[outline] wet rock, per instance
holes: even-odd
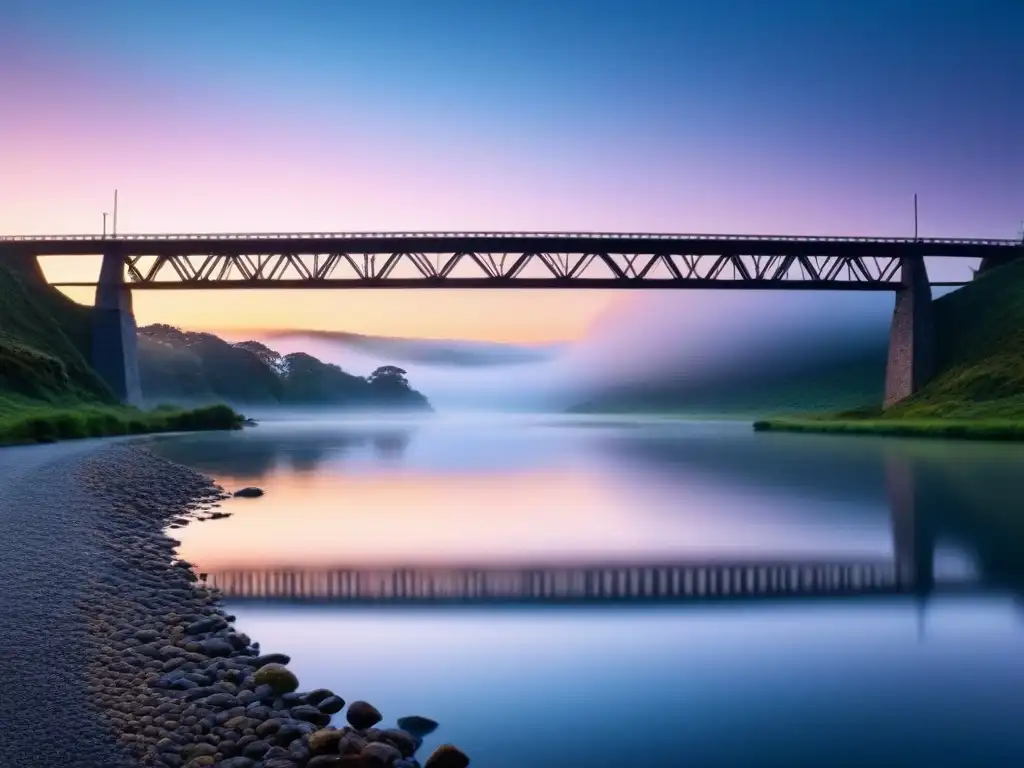
[[[344,735],[342,731],[332,728],[325,728],[310,735],[308,743],[308,748],[313,755],[326,754],[338,754],[338,745]]]
[[[343,768],[348,765],[351,768],[356,768],[357,765],[350,762],[345,762],[345,758],[339,755],[319,755],[311,758],[305,768]]]
[[[254,729],[257,736],[261,738],[266,738],[275,734],[283,726],[283,720],[276,718],[272,718],[263,722]]]
[[[437,722],[425,717],[415,715],[411,716],[403,717],[397,720],[398,727],[415,737],[422,738],[434,732],[438,726]]]
[[[257,764],[254,760],[244,756],[238,756],[234,757],[228,758],[218,763],[218,768],[252,768]]]
[[[351,754],[358,755],[367,744],[367,740],[355,732],[347,732],[341,739],[338,744],[338,753],[342,755]]]
[[[272,686],[265,684],[259,684],[252,690],[257,699],[262,702],[271,700],[277,697]]]
[[[281,653],[271,653],[257,656],[246,660],[247,665],[257,668],[260,668],[268,664],[274,663],[282,665],[286,665],[290,663],[291,659],[289,655]]]
[[[312,724],[300,721],[284,721],[275,734],[275,741],[280,745],[287,745],[304,734],[313,732],[317,729]]]
[[[217,749],[211,744],[200,742],[189,747],[186,751],[186,755],[191,759],[203,756],[211,756],[217,753]]]
[[[330,715],[325,714],[318,708],[312,705],[303,704],[291,708],[290,713],[293,718],[310,722],[318,725],[325,726],[330,722]]]
[[[366,745],[361,752],[361,756],[372,761],[375,760],[385,765],[389,765],[402,757],[400,750],[392,745],[381,742],[371,742]]]
[[[224,709],[237,706],[238,702],[237,698],[227,693],[214,693],[203,700],[206,705],[213,708]]]
[[[185,630],[187,635],[196,635],[217,630],[226,625],[225,621],[219,617],[214,616],[197,620],[188,625]]]
[[[342,710],[345,705],[345,700],[336,695],[331,695],[319,701],[316,705],[320,711],[328,715],[332,715]]]
[[[348,708],[346,718],[353,727],[359,730],[370,728],[382,720],[382,715],[375,707],[367,702],[359,700],[351,703]]]
[[[271,747],[269,743],[261,740],[257,740],[248,744],[243,748],[242,753],[245,757],[251,758],[255,760],[261,759]]]
[[[216,637],[201,641],[202,653],[211,657],[226,657],[231,655],[235,650],[230,642],[225,639]]]
[[[274,662],[261,666],[254,675],[254,682],[258,685],[269,685],[275,693],[280,694],[293,692],[297,689],[299,684],[296,676],[282,664]]]
[[[406,757],[413,755],[418,747],[418,743],[416,737],[402,729],[386,729],[381,731],[379,737],[391,743],[400,750],[401,756]]]
[[[325,688],[320,688],[308,692],[303,695],[305,703],[316,705],[325,699],[334,695],[333,691]]]
[[[250,487],[245,487],[235,491],[233,495],[240,498],[254,498],[264,496],[264,491],[258,487],[252,486]]]
[[[445,744],[440,746],[429,756],[424,764],[424,768],[465,768],[470,765],[470,760],[463,752],[453,745]]]

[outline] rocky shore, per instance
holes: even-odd
[[[234,617],[225,614],[216,590],[204,586],[188,563],[174,559],[175,540],[163,533],[168,525],[210,517],[212,508],[227,494],[201,474],[153,455],[139,445],[124,443],[100,449],[78,464],[76,482],[105,503],[94,546],[95,573],[80,595],[78,606],[87,624],[88,685],[97,714],[124,751],[129,763],[168,768],[329,768],[336,765],[351,768],[419,768],[416,754],[422,738],[414,726],[432,723],[425,718],[407,718],[409,730],[379,727],[383,716],[368,702],[347,702],[339,695],[323,688],[302,692],[285,653],[265,653],[248,636],[233,627]],[[425,768],[464,768],[470,761],[459,749],[445,744],[426,759]],[[342,711],[348,724],[341,728],[328,725]]]

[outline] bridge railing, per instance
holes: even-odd
[[[489,238],[514,239],[541,238],[576,240],[580,239],[637,240],[681,240],[732,241],[889,243],[898,244],[922,243],[933,244],[1000,246],[1023,246],[1022,241],[1010,239],[976,238],[908,238],[890,237],[728,234],[632,233],[556,231],[542,232],[512,232],[490,231],[463,232],[443,231],[410,231],[406,232],[309,232],[253,233],[183,233],[106,235],[84,234],[50,235],[0,235],[0,242],[77,241],[103,242],[108,241],[131,242],[181,240],[293,240],[297,239],[318,240],[401,239],[438,238],[459,239]]]

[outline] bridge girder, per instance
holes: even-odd
[[[397,252],[386,254],[335,252],[330,253],[222,254],[125,257],[129,280],[135,288],[162,288],[174,284],[183,287],[328,287],[401,288],[430,287],[463,288],[656,288],[753,286],[782,287],[791,282],[824,286],[840,283],[894,290],[899,277],[899,258],[871,258],[728,254],[558,253],[544,252],[502,253],[459,251],[448,254]]]
[[[510,289],[569,288],[573,289],[732,288],[878,290],[897,290],[900,286],[900,257],[798,256],[727,253],[717,254],[586,253],[516,252],[502,253],[459,251],[451,253],[394,252],[389,254],[337,252],[313,253],[286,252],[267,254],[227,253],[157,255],[145,254],[122,256],[127,279],[132,289],[321,288],[495,288]],[[60,285],[88,285],[92,283],[56,283]]]

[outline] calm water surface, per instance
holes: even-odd
[[[1024,511],[1024,450],[1014,446],[823,436],[753,434],[746,424],[588,420],[583,418],[436,418],[424,421],[266,422],[242,433],[179,436],[158,440],[159,452],[214,476],[229,489],[258,484],[267,496],[225,502],[232,517],[175,530],[183,555],[233,594],[228,607],[265,651],[286,651],[303,684],[374,702],[392,723],[401,715],[424,714],[442,723],[419,756],[445,741],[460,745],[480,768],[568,766],[1024,766]],[[808,581],[767,582],[768,574],[816,565]],[[476,569],[477,583],[450,574],[462,566]]]

